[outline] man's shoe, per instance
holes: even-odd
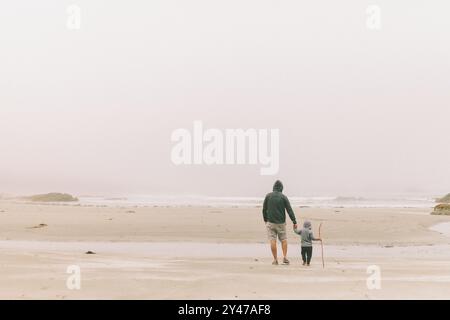
[[[283,264],[288,265],[290,264],[290,262],[287,258],[283,258]]]

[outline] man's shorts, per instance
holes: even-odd
[[[271,241],[276,241],[278,236],[278,240],[282,241],[287,239],[286,230],[286,223],[281,224],[277,224],[268,222],[266,224],[268,239]]]

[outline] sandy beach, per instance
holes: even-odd
[[[450,299],[450,236],[448,232],[449,216],[430,216],[430,209],[387,208],[294,208],[299,220],[311,219],[316,234],[319,223],[323,222],[322,235],[324,239],[325,269],[321,266],[320,244],[315,245],[312,265],[308,268],[301,266],[299,240],[289,226],[289,254],[291,265],[272,266],[270,254],[260,208],[164,207],[117,207],[35,204],[0,201],[0,298],[5,299],[329,299]],[[81,273],[81,289],[71,291],[66,284],[68,278],[67,267],[79,266]],[[367,280],[374,265],[380,271],[381,289],[368,288]],[[96,254],[85,254],[88,250]]]

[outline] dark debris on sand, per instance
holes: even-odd
[[[34,229],[43,228],[49,226],[46,224],[42,223],[41,224],[34,226],[28,228],[30,229]]]

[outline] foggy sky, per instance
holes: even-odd
[[[275,178],[283,180],[287,194],[294,195],[409,193],[440,194],[450,192],[450,18],[449,1],[329,1],[206,0],[98,1],[27,0],[2,3],[0,13],[0,192],[29,193],[58,191],[79,194],[196,194],[234,196],[258,196],[269,192]],[[276,176],[260,176],[259,166],[175,166],[171,161],[171,133],[178,128],[192,130],[194,120],[202,120],[206,128],[280,129],[280,170]],[[369,30],[366,26],[366,8],[370,3],[381,7],[382,30]],[[68,4],[78,4],[82,10],[80,30],[69,30],[66,26]]]

